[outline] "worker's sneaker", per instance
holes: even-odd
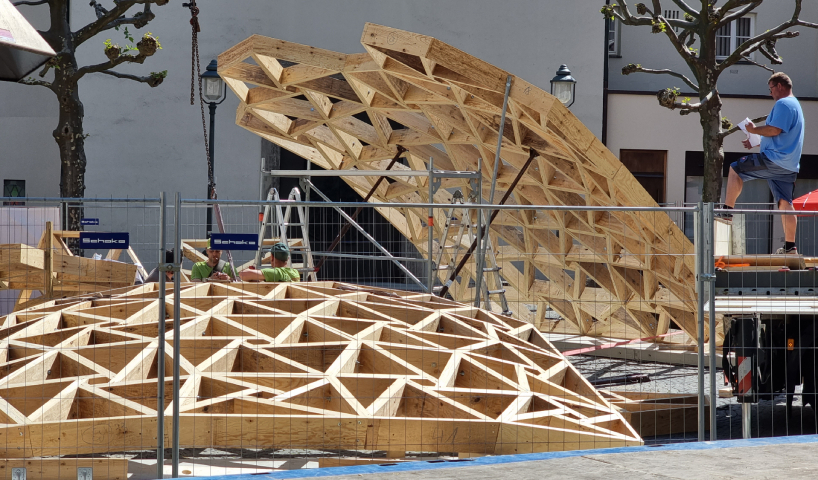
[[[798,247],[793,246],[792,248],[788,249],[787,250],[784,246],[776,250],[775,254],[796,255],[798,255],[797,248]]]
[[[724,211],[720,212],[715,212],[714,217],[726,223],[732,223],[733,218],[733,214],[731,213],[727,213],[730,211]]]

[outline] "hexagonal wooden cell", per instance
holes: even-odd
[[[425,294],[372,288],[332,282],[269,285],[263,290],[252,284],[184,284],[177,299],[168,288],[165,309],[160,309],[157,283],[103,292],[102,296],[51,301],[2,317],[0,360],[0,433],[6,443],[5,456],[22,457],[99,453],[155,447],[159,362],[165,364],[165,396],[161,404],[170,430],[173,331],[170,315],[176,302],[183,306],[180,322],[180,372],[181,443],[182,447],[322,449],[446,452],[482,454],[518,453],[642,444],[641,439],[619,414],[531,324]],[[166,323],[165,359],[158,354],[159,321]]]
[[[361,41],[367,52],[346,54],[254,35],[218,56],[219,73],[240,100],[236,124],[328,170],[382,170],[388,181],[381,184],[369,201],[423,254],[429,256],[425,209],[387,208],[391,202],[412,203],[429,202],[426,177],[390,176],[386,169],[402,145],[406,164],[396,163],[391,170],[427,170],[430,157],[438,170],[476,171],[482,158],[483,203],[487,202],[497,148],[506,81],[510,75],[511,85],[502,137],[495,203],[504,195],[517,175],[522,175],[507,204],[527,205],[647,207],[658,206],[620,161],[560,102],[539,87],[429,36],[366,23]],[[652,337],[666,333],[673,322],[696,339],[693,245],[664,211],[510,211],[500,211],[490,231],[515,317],[556,332],[624,338]],[[448,291],[454,299],[466,302],[473,298],[474,262],[468,263]],[[474,192],[466,180],[445,179],[433,202],[447,206],[452,202],[452,190],[460,187],[466,199]],[[379,177],[348,176],[341,178],[364,197]],[[444,236],[448,209],[439,208],[434,219],[435,238]],[[444,244],[461,243],[461,255],[471,242],[451,227]],[[547,305],[560,314],[561,321],[547,325],[543,317]],[[451,251],[443,248],[442,264],[456,264]],[[530,313],[523,303],[538,304],[539,317]],[[432,254],[439,255],[441,240],[434,241]],[[455,223],[461,223],[463,210],[454,211]],[[443,283],[452,269],[438,272]]]

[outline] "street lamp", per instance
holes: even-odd
[[[565,64],[562,64],[557,72],[557,75],[551,79],[551,94],[561,101],[561,103],[567,107],[569,107],[574,103],[575,95],[576,80],[571,75],[570,71]]]
[[[205,101],[209,104],[210,122],[209,155],[210,161],[208,168],[208,177],[207,198],[212,200],[215,187],[214,172],[214,141],[215,119],[216,107],[224,101],[226,97],[225,84],[221,77],[217,74],[217,60],[213,59],[210,63],[200,77],[203,82],[203,94]],[[207,208],[207,237],[212,230],[212,205]]]

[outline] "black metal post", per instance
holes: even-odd
[[[207,104],[209,105],[210,120],[209,141],[209,153],[210,161],[208,169],[208,178],[207,199],[213,199],[212,193],[215,186],[214,175],[215,166],[214,151],[215,114],[218,103],[212,102]],[[212,228],[212,205],[207,206],[207,223],[206,238],[209,238]]]
[[[213,156],[213,140],[215,136],[216,122],[216,106],[219,104],[215,102],[211,102],[207,104],[210,110],[210,164],[207,169],[207,198],[212,199],[213,197],[213,189],[216,185],[213,172],[216,168],[216,160]],[[207,233],[206,237],[210,239],[210,234],[213,230],[213,205],[207,205]]]

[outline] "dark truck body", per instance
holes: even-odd
[[[818,342],[818,270],[787,270],[778,271],[716,271],[716,312],[724,315],[723,365],[725,376],[739,402],[754,403],[761,399],[770,399],[776,395],[787,394],[788,415],[797,385],[802,385],[802,403],[811,405],[814,410],[818,399],[818,358],[815,353]]]

